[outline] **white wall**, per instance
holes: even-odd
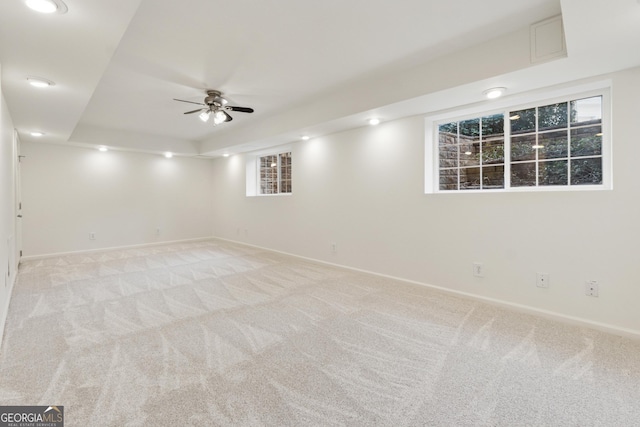
[[[118,151],[101,152],[94,149],[26,142],[22,146],[22,154],[26,156],[22,163],[23,241],[24,256],[31,256],[207,237],[211,236],[212,197],[210,160],[176,157],[168,159],[158,155]],[[89,240],[89,232],[95,232],[96,240]],[[156,228],[160,228],[160,235],[156,234]]]
[[[16,276],[18,257],[15,203],[15,185],[14,170],[17,157],[13,123],[0,87],[0,344],[2,339],[7,312],[10,300],[10,295]]]
[[[424,194],[424,117],[412,117],[371,127],[361,128],[297,143],[293,147],[293,195],[277,197],[245,197],[245,156],[216,159],[214,163],[214,232],[216,236],[484,297],[600,324],[633,333],[640,333],[640,270],[636,242],[640,241],[640,184],[636,173],[640,150],[637,128],[637,114],[640,109],[640,68],[612,74],[614,191],[468,194]],[[584,296],[584,281],[596,278],[600,283],[600,298]],[[543,289],[535,287],[536,272],[550,273],[550,288]],[[482,279],[472,277],[473,261],[483,262],[486,270]],[[337,243],[337,253],[330,253],[331,242]]]

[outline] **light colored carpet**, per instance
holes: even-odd
[[[14,292],[0,356],[0,405],[65,405],[66,426],[582,426],[640,426],[640,342],[521,314],[409,284],[327,266],[253,248],[214,240],[202,242],[58,257],[22,263]]]

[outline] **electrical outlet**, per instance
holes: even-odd
[[[473,276],[476,277],[484,277],[484,268],[483,264],[478,262],[474,262],[472,265],[473,270]]]
[[[585,284],[585,294],[588,296],[594,297],[598,297],[599,295],[599,288],[598,281],[596,280],[588,280]]]
[[[548,288],[549,286],[549,274],[547,273],[536,273],[536,286],[542,288]]]
[[[89,232],[89,240],[95,240],[96,238],[96,233],[94,232]]]

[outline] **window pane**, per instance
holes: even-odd
[[[439,186],[440,190],[458,190],[458,176],[457,169],[441,169],[439,175]]]
[[[580,159],[575,159],[571,161],[571,185],[594,185],[602,183],[602,159],[599,157],[596,158]]]
[[[479,165],[480,161],[479,158],[480,124],[480,118],[462,121],[459,124],[460,162],[460,166]],[[462,177],[461,179],[461,187],[462,185]]]
[[[504,118],[503,114],[495,114],[497,115],[487,116],[482,118],[482,132],[483,138],[488,138],[493,136],[502,137],[504,134]]]
[[[566,131],[562,131],[558,132],[554,132],[539,134],[538,145],[542,148],[538,148],[538,158],[543,159],[564,158],[568,157],[568,140]]]
[[[463,136],[466,141],[471,140],[475,140],[479,138],[480,132],[480,118],[463,121],[461,121],[459,129],[460,131],[461,143],[462,143]]]
[[[562,160],[560,161],[548,161],[539,163],[539,185],[568,185],[568,160]]]
[[[522,136],[512,137],[511,150],[511,161],[535,160],[535,149],[533,148],[536,144],[536,135],[534,134],[532,135],[526,135]]]
[[[539,120],[538,127],[539,131],[551,129],[555,129],[567,127],[567,102],[554,104],[539,107],[538,116]]]
[[[602,118],[602,96],[593,97],[571,101],[571,124],[584,125],[600,123]]]
[[[504,163],[504,139],[498,139],[494,140],[483,142],[482,149],[482,160],[483,164],[489,164]]]
[[[466,143],[460,145],[460,166],[474,166],[480,164],[480,142],[474,143]]]
[[[450,123],[439,125],[439,145],[457,144],[457,122]]]
[[[268,155],[260,158],[260,188],[261,194],[277,194],[278,190],[278,180],[277,157],[276,155]]]
[[[476,168],[468,168],[460,169],[460,190],[480,189],[480,167]]]
[[[602,133],[601,126],[590,126],[592,127],[580,128],[571,130],[571,156],[574,157],[585,156],[600,155],[602,152]]]
[[[291,176],[291,152],[279,154],[280,160],[280,193],[292,193]]]
[[[489,167],[484,167],[482,171],[483,175],[483,189],[491,189],[504,188],[504,166],[493,166]]]
[[[458,167],[458,145],[448,145],[444,146],[439,146],[439,167],[442,168]]]
[[[512,112],[509,114],[510,118],[511,134],[517,134],[531,132],[535,131],[535,122],[536,118],[535,107],[530,109],[522,110]]]
[[[511,187],[536,186],[535,163],[517,163],[511,165]]]

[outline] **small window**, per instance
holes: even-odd
[[[504,119],[503,114],[486,116],[462,121],[441,124],[438,131],[439,151],[439,190],[474,190],[504,188]]]
[[[605,105],[607,101],[606,90],[599,93],[573,97],[516,108],[506,108],[501,111],[477,115],[457,120],[439,120],[431,123],[435,137],[430,143],[435,160],[428,160],[427,173],[432,173],[433,181],[427,180],[427,190],[443,192],[477,190],[505,190],[579,188],[610,188],[610,169],[607,165],[609,149],[606,144],[607,118]]]
[[[291,152],[267,155],[259,157],[258,162],[258,187],[261,195],[267,195],[288,193],[292,193],[292,181],[291,177],[292,167],[292,161]]]

